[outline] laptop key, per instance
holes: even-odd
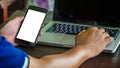
[[[72,34],[73,32],[72,25],[69,25],[69,33]]]
[[[77,26],[74,25],[73,28],[73,33],[76,35],[78,33]]]
[[[55,28],[54,31],[55,33],[59,33],[60,30],[59,27],[60,29],[59,24],[55,24],[54,27]]]

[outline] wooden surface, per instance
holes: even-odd
[[[93,58],[88,60],[82,64],[79,68],[120,68],[120,46],[115,54],[103,53],[101,53],[101,54]],[[41,45],[37,45],[33,48],[34,47],[19,47],[22,49],[32,56],[38,58],[40,58],[46,55],[55,54],[62,53],[70,49],[66,48],[62,48],[49,46]]]

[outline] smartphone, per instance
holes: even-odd
[[[35,6],[29,6],[29,7],[26,12],[24,19],[22,22],[22,23],[17,33],[15,38],[15,42],[20,44],[23,45],[30,45],[34,46],[35,45],[40,31],[46,17],[47,13],[47,9],[42,8]]]

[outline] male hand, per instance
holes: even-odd
[[[106,33],[104,29],[99,29],[95,27],[91,28],[90,28],[86,30],[81,31],[76,37],[76,45],[81,45],[79,46],[84,48],[84,49],[90,57],[93,57],[99,54],[100,53],[101,53],[108,43],[110,43],[113,39],[114,38],[110,37],[108,33]]]
[[[22,22],[24,17],[22,15],[21,17],[17,17],[14,19],[9,21],[6,25],[1,28],[0,33],[1,31],[1,36],[5,37],[5,38],[15,46],[16,46],[19,44],[15,43],[14,39],[15,41],[15,37],[20,26]],[[42,34],[41,32],[40,35]]]
[[[15,46],[17,46],[17,45],[14,41],[16,34],[19,28],[24,17],[16,17],[15,19],[11,20],[5,25],[2,27],[0,31],[1,31],[1,36],[5,37],[5,38]]]

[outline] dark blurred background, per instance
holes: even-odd
[[[8,17],[12,14],[17,10],[23,10],[25,5],[26,0],[15,0],[15,2],[14,2],[9,6],[8,7]],[[0,5],[0,24],[4,23],[3,22],[3,10]]]

